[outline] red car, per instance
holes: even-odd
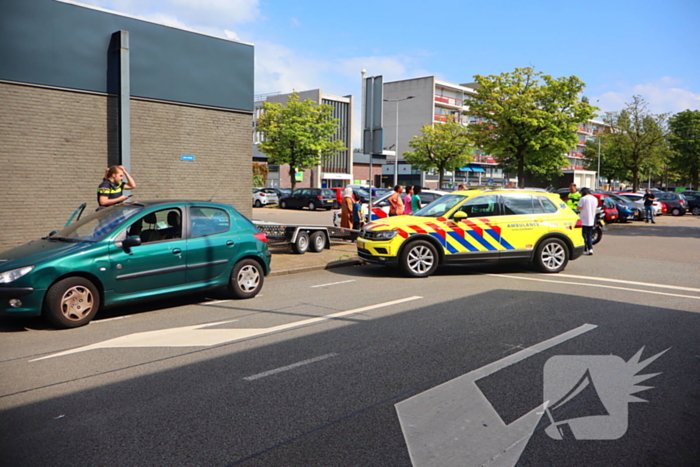
[[[611,222],[615,221],[619,218],[619,214],[617,209],[615,203],[609,195],[600,193],[596,193],[592,192],[591,194],[597,198],[600,207],[602,207],[605,217],[605,222]]]

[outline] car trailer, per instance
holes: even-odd
[[[325,249],[330,249],[330,245],[331,239],[354,241],[358,236],[361,231],[345,228],[325,226],[280,224],[266,221],[252,220],[253,224],[262,232],[265,233],[270,244],[277,244],[286,243],[290,245],[293,252],[297,254],[303,254],[310,249],[313,252],[320,252]]]

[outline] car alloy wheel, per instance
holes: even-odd
[[[260,200],[256,200],[255,202],[255,206],[256,208],[260,208],[262,205],[261,201]]]
[[[287,204],[286,201],[282,201],[280,204],[280,206],[282,209],[286,209],[287,208]]]
[[[692,213],[695,215],[700,215],[700,207],[695,207],[692,209]]]
[[[438,263],[438,256],[437,251],[433,245],[426,241],[418,240],[411,243],[404,248],[401,255],[401,266],[405,274],[410,277],[426,277],[433,273],[437,267]]]
[[[678,208],[673,208],[671,212],[673,216],[680,216],[681,214],[681,210]]]
[[[541,272],[552,273],[559,272],[564,269],[568,261],[568,250],[565,244],[559,239],[552,238],[544,241],[538,248],[536,256],[536,265]]]
[[[308,206],[309,210],[311,211],[315,211],[316,207],[314,203],[312,202],[310,202]]]

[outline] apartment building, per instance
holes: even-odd
[[[446,121],[450,116],[465,124],[469,122],[469,117],[463,114],[469,110],[465,103],[468,97],[476,94],[475,90],[465,85],[460,85],[443,81],[433,76],[384,83],[384,105],[383,109],[384,129],[384,139],[388,152],[394,151],[398,141],[398,184],[417,184],[437,189],[438,173],[421,172],[413,169],[405,163],[401,155],[406,151],[410,151],[409,142],[414,136],[419,136],[422,126]],[[495,159],[488,155],[478,152],[472,163],[465,166],[454,172],[446,173],[445,180],[449,186],[461,183],[474,184],[501,184],[507,181],[508,175],[498,168]],[[393,184],[394,164],[394,157],[388,157],[382,173],[382,183],[386,186]]]
[[[319,167],[296,173],[296,187],[342,187],[352,183],[353,175],[352,129],[353,121],[353,96],[337,96],[324,93],[321,89],[305,91],[298,92],[300,101],[309,99],[316,103],[333,106],[332,117],[339,121],[337,130],[333,137],[341,141],[346,149],[338,152],[329,159],[323,161]],[[263,111],[263,102],[286,104],[291,93],[283,94],[276,93],[257,96],[254,103],[253,160],[257,162],[267,162],[267,156],[258,149],[257,145],[262,141],[263,135],[255,130],[255,123]],[[280,165],[269,164],[267,187],[291,187],[288,164]]]

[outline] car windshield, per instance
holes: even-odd
[[[454,207],[464,201],[467,197],[463,195],[457,195],[449,194],[438,199],[412,214],[413,216],[428,217],[439,217],[443,216]]]
[[[359,196],[367,198],[368,196],[369,198],[369,193],[365,189],[359,188],[355,188],[354,190],[355,194],[359,195]]]
[[[46,238],[53,241],[59,241],[79,243],[80,242],[98,242],[120,225],[127,219],[143,209],[142,205],[131,204],[127,205],[123,204],[98,211],[72,224],[55,234]]]

